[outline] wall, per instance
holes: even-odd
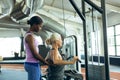
[[[5,29],[1,28],[0,31],[0,37],[20,37],[21,36],[21,32],[20,29]]]
[[[120,24],[120,13],[110,13],[107,17],[107,26],[112,26],[113,25]]]

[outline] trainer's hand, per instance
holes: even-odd
[[[45,63],[46,65],[50,65],[49,64],[46,60]]]
[[[48,65],[53,65],[53,61],[50,59],[45,60],[48,62]]]

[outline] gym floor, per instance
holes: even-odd
[[[0,76],[0,80],[27,80],[27,74],[24,70],[23,64],[1,64],[1,71]],[[110,66],[110,79],[113,80],[120,80],[120,76],[119,78],[120,74],[120,67],[118,66]],[[82,68],[81,71],[84,77],[84,80],[85,80],[85,68]],[[43,66],[41,67],[43,72],[45,72],[45,70],[47,67],[48,66]]]

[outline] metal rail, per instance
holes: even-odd
[[[81,13],[77,7],[74,1],[73,0],[69,0],[72,5],[82,20],[83,21],[83,25],[84,39],[84,46],[85,56],[85,60],[86,74],[86,80],[90,80],[88,78],[88,59],[87,46],[87,42],[86,29],[86,25],[85,10],[85,1],[87,3],[95,9],[102,14],[102,18],[103,28],[103,33],[104,47],[104,53],[105,67],[105,78],[106,80],[110,80],[109,71],[109,59],[108,54],[107,39],[107,34],[106,19],[106,10],[105,6],[106,8],[105,4],[105,0],[101,0],[101,8],[99,7],[91,1],[89,0],[82,0],[82,13],[84,14],[81,14]]]

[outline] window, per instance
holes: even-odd
[[[108,42],[108,54],[111,55],[115,55],[115,48],[114,44],[115,46],[114,35],[114,27],[110,27],[108,28],[107,29]]]
[[[113,56],[114,54],[115,56],[115,47],[113,46],[109,46],[108,49],[108,54]]]
[[[118,36],[116,36],[116,46],[120,46],[120,35]]]
[[[120,46],[115,47],[117,48],[117,56],[120,56]]]
[[[114,36],[109,36],[108,39],[108,48],[110,46],[114,46],[115,45]]]
[[[20,53],[21,43],[21,41],[20,37],[13,37],[9,38],[0,38],[0,56],[5,57],[14,57],[14,52]],[[19,55],[20,55],[20,54],[19,53]]]
[[[116,33],[117,36],[119,34],[120,36],[120,25],[116,25],[115,27]]]
[[[107,29],[107,36],[113,36],[114,34],[114,27],[113,26],[108,28]]]
[[[114,25],[116,26],[112,26],[107,29],[107,33],[108,32],[107,34],[108,38],[108,51],[109,55],[120,56],[120,25]]]

